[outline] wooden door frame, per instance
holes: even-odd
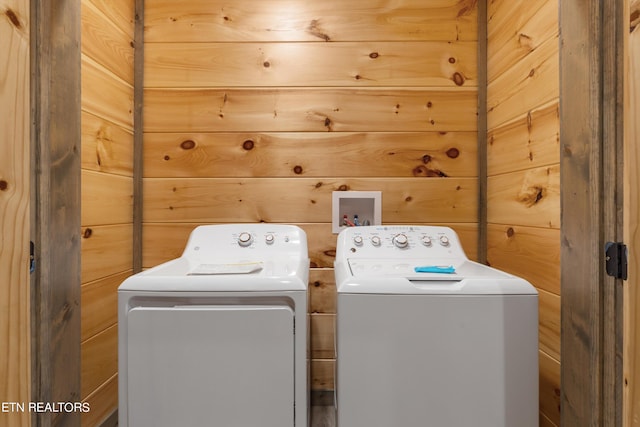
[[[560,5],[560,115],[561,165],[561,424],[566,427],[605,426],[622,426],[622,280],[611,278],[605,274],[604,246],[607,241],[623,241],[623,181],[622,177],[624,36],[627,26],[623,21],[625,0],[561,0]]]
[[[629,0],[625,22],[629,23],[629,32],[625,41],[626,63],[625,96],[625,167],[625,241],[629,246],[629,280],[625,286],[624,305],[624,382],[623,405],[623,426],[639,426],[640,406],[640,355],[638,351],[640,344],[639,312],[640,300],[638,273],[640,269],[640,255],[636,249],[640,246],[640,201],[638,197],[638,189],[640,182],[640,175],[638,167],[640,163],[640,129],[636,117],[640,110],[640,85],[637,78],[640,66],[640,0]]]
[[[81,401],[80,366],[80,271],[80,235],[81,225],[80,216],[81,126],[80,20],[81,6],[80,0],[59,0],[54,2],[31,0],[31,51],[32,87],[31,92],[32,116],[32,194],[31,235],[35,244],[36,268],[31,277],[32,355],[32,402],[77,402]],[[32,417],[32,426],[80,426],[80,412],[34,413]]]

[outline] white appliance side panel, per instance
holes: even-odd
[[[337,312],[337,375],[336,382],[338,427],[413,427],[436,426],[459,427],[538,427],[538,381],[537,296],[475,296],[359,295],[339,294]]]
[[[211,425],[230,427],[281,427],[294,425],[294,312],[287,306],[196,306],[175,307],[137,307],[128,312],[128,406],[130,427],[199,427]]]

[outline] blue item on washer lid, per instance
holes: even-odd
[[[416,273],[432,273],[451,274],[455,273],[455,268],[452,266],[418,266],[413,268]]]

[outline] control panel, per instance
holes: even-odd
[[[264,243],[268,247],[273,245],[278,241],[279,233],[272,231],[268,231],[263,233],[259,233],[248,231],[242,231],[235,237],[237,244],[241,247],[249,247],[254,246],[257,244]],[[282,241],[286,243],[290,242],[290,237],[285,233],[282,237]]]
[[[352,227],[343,230],[339,235],[336,258],[396,258],[456,258],[467,259],[457,235],[451,228],[436,226],[390,226],[374,226]]]
[[[191,258],[210,257],[227,258],[266,258],[274,256],[285,256],[304,258],[308,258],[306,235],[303,230],[296,226],[279,224],[230,224],[228,225],[208,225],[196,227],[191,234],[183,255]]]

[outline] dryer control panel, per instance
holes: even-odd
[[[406,258],[441,258],[467,260],[457,235],[451,228],[438,226],[426,226],[378,225],[374,226],[351,227],[344,229],[338,237],[336,259],[377,258],[391,259]]]
[[[306,235],[303,230],[296,226],[288,225],[259,223],[261,224],[252,224],[207,225],[198,227],[193,230],[184,251],[183,256],[191,259],[198,258],[217,259],[221,258],[242,259],[250,258],[257,259],[265,259],[284,256],[303,259],[308,258]]]

